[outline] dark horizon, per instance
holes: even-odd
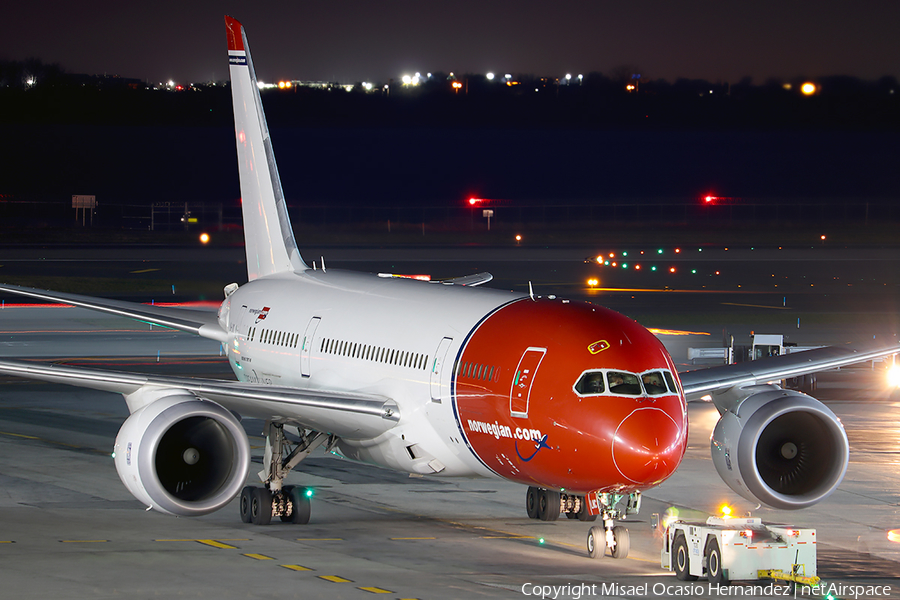
[[[841,0],[762,1],[748,5],[692,0],[675,4],[660,0],[646,0],[624,4],[563,1],[550,6],[536,0],[485,3],[472,0],[424,3],[401,0],[375,6],[361,0],[314,3],[275,2],[259,5],[231,2],[196,2],[186,11],[183,4],[125,4],[104,0],[94,3],[90,11],[69,3],[52,0],[48,3],[20,3],[7,8],[4,15],[5,32],[0,38],[0,59],[19,60],[37,56],[48,63],[58,63],[75,73],[119,75],[156,83],[173,79],[181,83],[224,80],[228,77],[222,14],[232,14],[245,25],[260,80],[269,81],[287,78],[312,81],[386,81],[417,72],[532,73],[555,78],[592,72],[611,73],[620,68],[641,74],[648,79],[700,79],[712,82],[737,82],[749,76],[756,85],[768,79],[817,78],[837,73],[868,80],[884,76],[900,77],[900,40],[893,31],[900,18],[900,3],[871,1],[854,7]]]

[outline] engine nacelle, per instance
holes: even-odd
[[[849,460],[849,444],[844,428],[835,414],[818,400],[796,391],[772,388],[754,394],[745,399],[734,412],[726,411],[715,427],[711,440],[712,458],[719,475],[736,492],[747,499],[779,509],[799,509],[813,505],[828,496],[842,482]]]
[[[179,516],[200,516],[220,509],[239,493],[244,484],[250,461],[249,441],[241,425],[230,412],[218,404],[184,393],[176,393],[155,400],[131,414],[117,434],[115,449],[115,466],[122,482],[137,499],[158,511]]]

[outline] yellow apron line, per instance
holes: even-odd
[[[320,575],[319,578],[325,580],[336,583],[352,582],[352,580],[346,579],[338,576],[330,575]]]
[[[0,432],[0,434],[15,437],[34,440],[39,440],[40,438],[33,436],[26,435],[7,432]]]
[[[274,558],[272,557],[261,554],[251,553],[246,553],[248,554],[243,554],[244,556],[258,560],[274,560]]]
[[[280,565],[281,567],[292,570],[297,571],[312,571],[315,569],[313,569],[299,565]]]
[[[391,594],[395,592],[376,587],[359,587],[358,589],[376,594]]]

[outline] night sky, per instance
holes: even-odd
[[[819,0],[734,2],[697,0],[630,0],[626,3],[577,0],[534,1],[444,0],[387,1],[359,0],[247,2],[217,1],[144,2],[102,1],[84,3],[56,0],[26,2],[6,3],[0,23],[0,59],[19,60],[31,57],[58,63],[69,73],[114,74],[153,82],[173,79],[183,82],[227,79],[223,14],[236,16],[246,27],[259,77],[263,80],[285,78],[346,82],[397,79],[406,72],[471,72],[526,73],[553,77],[597,71],[609,74],[623,65],[649,79],[692,78],[734,83],[747,76],[760,85],[769,77],[783,78],[849,75],[868,79],[900,75],[900,2],[893,0]]]

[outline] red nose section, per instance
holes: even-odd
[[[628,480],[640,485],[649,487],[659,484],[675,471],[679,464],[683,452],[684,434],[676,421],[665,411],[655,407],[637,408],[624,419],[617,428],[613,444],[613,460],[620,474]]]

